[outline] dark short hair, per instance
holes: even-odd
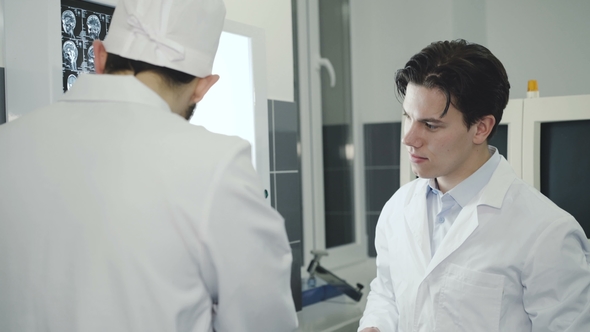
[[[447,97],[447,104],[441,116],[446,116],[450,103],[462,113],[465,125],[469,128],[486,115],[493,115],[496,121],[488,138],[493,136],[502,117],[503,111],[508,102],[510,85],[503,65],[486,47],[460,39],[459,40],[434,42],[412,57],[406,64],[404,68],[397,71],[395,77],[398,96],[405,97],[407,85],[411,83],[428,88],[436,88],[442,91]]]
[[[129,70],[134,72],[134,75],[148,71],[158,74],[170,87],[174,87],[189,83],[195,79],[196,77],[192,75],[179,71],[165,67],[158,66],[141,61],[129,59],[112,53],[107,53],[107,56],[104,73],[109,74],[115,74],[115,73]]]

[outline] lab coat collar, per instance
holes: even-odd
[[[500,161],[500,155],[497,149],[490,145],[488,148],[490,154],[490,158],[477,170],[472,174],[450,190],[448,192],[462,208],[468,205],[478,193],[488,184]]]
[[[132,75],[88,74],[81,74],[72,87],[60,100],[65,102],[74,101],[97,102],[127,102],[145,105],[147,107],[165,110],[171,112],[169,105],[156,93]]]
[[[461,208],[465,207],[488,183],[495,170],[496,170],[501,158],[501,156],[496,148],[492,146],[488,146],[490,157],[481,167],[468,177],[444,194],[452,197]],[[440,193],[436,178],[428,179],[428,185],[426,190],[427,194],[432,191]]]
[[[485,205],[500,209],[507,193],[510,187],[517,177],[507,160],[500,154],[501,159],[495,171],[479,197],[477,205]]]
[[[434,256],[431,257],[428,223],[426,212],[426,197],[424,193],[428,184],[428,180],[417,180],[412,194],[408,195],[404,211],[404,218],[413,235],[414,249],[412,253],[416,255],[416,261],[423,262],[424,274],[424,279],[443,261],[465,242],[468,237],[475,231],[479,224],[477,206],[485,205],[500,209],[505,196],[511,184],[517,178],[505,158],[501,156],[500,161],[488,183],[472,200],[475,204],[469,203],[462,209]]]

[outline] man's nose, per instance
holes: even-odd
[[[417,128],[415,123],[406,123],[404,127],[404,134],[402,137],[402,144],[403,144],[410,147],[419,147],[420,145],[421,140],[419,136]]]

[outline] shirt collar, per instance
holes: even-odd
[[[118,102],[130,102],[145,105],[146,107],[155,108],[171,111],[169,105],[156,93],[132,75],[86,74],[81,74],[72,87],[59,101],[73,101]]]
[[[474,173],[447,192],[461,207],[466,206],[476,194],[482,190],[489,181],[495,170],[500,162],[501,157],[496,147],[492,146],[488,146],[491,157]],[[429,179],[427,189],[427,194],[431,192],[435,193],[439,193],[435,179]]]
[[[427,194],[432,192],[433,193],[438,195],[440,192],[437,182],[435,178],[430,178],[432,179],[428,179],[427,192]]]

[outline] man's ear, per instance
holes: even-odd
[[[487,115],[482,118],[475,124],[476,128],[476,132],[473,138],[473,143],[478,145],[485,142],[489,136],[496,122],[494,115]]]
[[[97,39],[93,43],[94,54],[95,58],[94,60],[95,68],[95,72],[98,74],[103,74],[105,68],[107,56],[107,52],[102,41],[101,41]]]
[[[198,78],[196,86],[191,97],[191,99],[195,104],[202,100],[205,95],[209,90],[219,79],[219,75],[210,75],[203,78]]]

